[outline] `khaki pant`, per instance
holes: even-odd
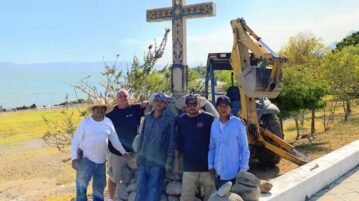
[[[215,192],[215,185],[213,180],[209,173],[210,172],[185,172],[183,173],[182,184],[182,190],[181,194],[180,201],[193,201],[195,196],[196,191],[198,187],[202,187],[204,191],[204,201],[207,201],[213,192]]]
[[[127,164],[126,161],[126,157],[124,156],[114,155],[116,154],[109,153],[108,164],[108,173],[110,180],[117,184],[122,180],[121,176],[121,172],[123,168],[125,168]]]

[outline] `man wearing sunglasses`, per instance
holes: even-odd
[[[185,100],[186,106],[186,114],[184,114],[179,118],[177,126],[176,145],[175,156],[175,172],[179,173],[179,159],[180,155],[183,155],[183,171],[181,201],[193,201],[198,187],[202,186],[204,190],[204,200],[207,201],[212,193],[215,191],[215,187],[214,182],[208,170],[208,154],[210,138],[210,133],[211,125],[214,119],[212,115],[201,110],[200,109],[200,105],[197,96],[192,95],[188,95]]]

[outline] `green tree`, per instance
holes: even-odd
[[[189,68],[188,75],[188,87],[190,92],[201,94],[204,93],[204,86],[206,70],[206,66],[196,66],[198,67],[193,67]]]
[[[171,90],[171,83],[170,81],[171,77],[170,66],[168,65],[163,68],[164,69],[158,70],[154,70],[148,74],[146,78],[145,78],[141,81],[142,85],[142,88],[138,90],[139,94],[141,94],[140,100],[148,99],[152,93],[161,92],[168,94],[170,94]]]
[[[325,46],[321,38],[316,37],[316,36],[309,32],[301,32],[296,35],[291,37],[285,46],[280,50],[279,54],[284,55],[288,58],[288,66],[295,65],[299,65],[303,68],[307,67],[312,68],[314,63],[315,64],[318,62],[317,59],[322,57],[326,52]]]
[[[348,46],[343,48],[339,51],[336,51],[331,54],[328,54],[324,59],[322,67],[323,71],[322,71],[329,83],[330,94],[334,95],[337,99],[343,102],[344,115],[344,120],[347,121],[349,116],[351,112],[351,105],[352,99],[358,96],[359,92],[359,45],[354,46]]]
[[[350,35],[344,38],[343,40],[336,44],[336,48],[335,51],[339,51],[343,49],[344,47],[351,46],[355,46],[359,44],[359,31],[354,33],[353,33]]]
[[[288,62],[284,67],[283,79],[284,81],[282,92],[277,100],[282,112],[282,117],[294,116],[296,122],[297,132],[297,137],[299,137],[299,129],[298,118],[301,113],[308,109],[312,110],[311,134],[314,134],[315,130],[315,110],[324,106],[322,99],[327,91],[327,84],[320,72],[320,64],[323,57],[328,52],[325,48],[325,46],[321,39],[310,33],[299,33],[295,36],[291,37],[286,45],[282,49],[279,54],[286,56],[288,58]]]

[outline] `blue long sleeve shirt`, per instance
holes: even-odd
[[[242,169],[249,170],[249,162],[250,152],[248,146],[247,136],[245,127],[243,122],[238,118],[234,116],[231,116],[230,119],[221,126],[221,123],[218,117],[213,121],[211,128],[211,133],[209,149],[208,156],[208,165],[209,169],[215,169],[221,180],[230,180],[236,177],[236,174]]]
[[[168,111],[164,111],[158,118],[153,117],[153,112],[146,114],[142,131],[139,142],[138,155],[140,160],[140,164],[151,166],[155,165],[164,167],[165,164],[172,165],[173,161],[175,144],[174,140],[175,134],[175,119]]]

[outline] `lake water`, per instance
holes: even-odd
[[[24,105],[28,106],[35,103],[36,105],[40,106],[44,105],[49,106],[63,102],[67,93],[70,101],[77,99],[73,85],[75,84],[83,78],[89,75],[91,76],[90,81],[94,84],[99,83],[103,78],[99,73],[104,70],[100,65],[97,69],[91,68],[90,70],[85,68],[81,69],[71,70],[67,69],[63,70],[59,69],[29,68],[0,68],[0,105],[4,108],[11,108]],[[77,91],[78,98],[84,98],[85,96],[82,92]]]

